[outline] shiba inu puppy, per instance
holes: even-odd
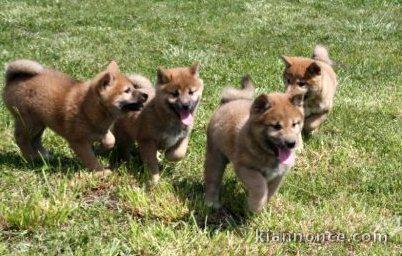
[[[298,146],[298,139],[302,130],[304,117],[303,110],[303,95],[295,95],[279,93],[263,94],[259,96],[253,101],[252,96],[254,88],[247,76],[242,79],[242,91],[231,88],[225,90],[222,97],[221,104],[212,117],[209,124],[207,134],[207,145],[204,176],[206,189],[206,204],[216,208],[220,207],[219,198],[219,192],[224,170],[227,164],[231,161],[238,177],[244,185],[248,193],[248,208],[253,212],[258,212],[277,190],[284,175],[294,163],[295,159],[294,149]]]
[[[286,91],[294,94],[305,93],[304,105],[305,117],[303,132],[310,133],[315,131],[326,118],[333,105],[333,101],[337,86],[337,80],[336,75],[332,67],[333,62],[330,60],[327,49],[319,45],[315,47],[312,58],[295,57],[281,56],[286,66],[283,74]]]
[[[133,141],[137,141],[141,158],[152,177],[152,182],[157,182],[160,177],[157,156],[157,150],[164,150],[166,159],[173,161],[177,161],[183,158],[186,154],[190,133],[192,128],[197,107],[202,95],[203,87],[203,82],[199,76],[199,64],[195,63],[190,67],[185,67],[169,69],[158,69],[157,74],[157,80],[155,88],[155,95],[138,115],[128,115],[118,120],[115,125],[114,132],[116,136],[118,149],[122,154],[123,158],[128,158],[130,147]]]
[[[113,147],[115,139],[109,129],[117,118],[128,111],[139,111],[147,99],[147,95],[136,90],[133,83],[127,77],[120,73],[117,63],[112,61],[105,71],[101,72],[92,80],[85,82],[79,82],[74,80],[67,75],[58,71],[46,68],[36,62],[28,60],[17,60],[7,64],[5,73],[6,83],[3,97],[7,107],[15,119],[15,139],[24,156],[29,159],[49,156],[48,151],[42,146],[41,137],[46,127],[48,127],[66,139],[72,149],[88,169],[99,171],[105,170],[100,164],[94,154],[92,147],[93,141],[101,141],[104,147],[109,148]]]

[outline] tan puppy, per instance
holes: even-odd
[[[165,156],[168,160],[177,161],[183,158],[186,153],[190,134],[199,101],[200,101],[203,89],[203,83],[199,76],[199,64],[195,63],[193,66],[180,68],[166,69],[159,69],[157,75],[156,92],[154,96],[138,115],[130,115],[120,119],[116,122],[114,132],[116,136],[118,148],[125,158],[129,158],[129,150],[131,145],[134,140],[138,142],[139,150],[141,158],[145,165],[149,170],[152,177],[152,181],[157,182],[160,177],[157,156],[157,150],[165,150]]]
[[[303,132],[310,133],[317,129],[320,125],[327,117],[328,112],[332,109],[333,101],[337,86],[337,80],[336,75],[331,66],[332,62],[329,57],[327,49],[319,45],[315,47],[312,58],[295,57],[281,56],[286,65],[284,72],[284,79],[286,91],[294,94],[305,93],[304,105],[305,117]]]
[[[242,83],[243,90],[228,89],[224,91],[222,99],[223,104],[219,107],[212,117],[208,127],[207,138],[207,148],[204,174],[206,189],[206,202],[208,206],[219,207],[219,191],[225,167],[229,162],[233,163],[234,169],[238,177],[244,185],[248,193],[248,206],[251,211],[257,212],[262,209],[266,201],[270,199],[277,189],[284,175],[293,164],[295,157],[293,152],[298,143],[298,139],[302,129],[304,117],[302,103],[303,95],[292,96],[288,94],[275,93],[269,94],[262,94],[253,101],[252,96],[254,89],[248,77],[244,77]]]
[[[106,71],[100,72],[92,81],[82,82],[77,82],[65,74],[58,71],[45,68],[37,62],[26,60],[17,60],[8,64],[6,68],[6,84],[3,97],[6,105],[14,117],[15,121],[15,135],[16,141],[24,156],[29,159],[34,159],[40,157],[47,157],[50,153],[42,146],[41,137],[45,128],[48,127],[66,139],[73,150],[88,169],[100,171],[104,170],[95,156],[91,146],[94,141],[101,141],[104,147],[109,148],[113,147],[114,138],[109,129],[115,120],[125,112],[140,110],[147,98],[147,94],[141,93],[134,88],[134,84],[126,77],[120,73],[116,62],[111,62]]]

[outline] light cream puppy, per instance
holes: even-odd
[[[294,94],[305,93],[304,105],[305,117],[303,131],[308,134],[315,131],[326,119],[333,106],[333,102],[337,86],[337,77],[332,67],[333,63],[330,59],[326,48],[319,45],[315,47],[312,58],[281,56],[286,66],[283,74],[286,92]]]

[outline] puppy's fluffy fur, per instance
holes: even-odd
[[[293,95],[277,93],[262,94],[253,101],[252,96],[254,88],[247,76],[242,81],[242,90],[226,89],[223,94],[220,107],[216,110],[209,123],[207,135],[207,147],[204,176],[206,189],[206,202],[208,206],[219,207],[219,191],[224,170],[227,164],[231,161],[238,177],[244,185],[248,193],[248,206],[251,211],[258,212],[276,191],[284,175],[292,165],[293,150],[297,145],[303,123],[302,95]]]
[[[333,63],[330,59],[326,48],[319,45],[315,47],[312,58],[281,56],[286,66],[284,72],[284,80],[286,92],[293,93],[305,93],[304,106],[305,115],[304,132],[309,133],[315,131],[326,118],[333,105],[333,101],[337,86],[337,80],[336,75],[332,67]]]
[[[193,66],[180,68],[166,69],[159,69],[157,73],[157,81],[154,96],[139,114],[134,114],[128,115],[118,120],[115,125],[114,134],[116,135],[118,148],[123,158],[128,159],[130,155],[129,150],[133,141],[137,141],[141,158],[151,175],[154,182],[158,181],[160,177],[157,156],[157,150],[165,150],[165,156],[168,160],[177,161],[183,158],[186,154],[190,133],[193,126],[193,121],[199,101],[200,101],[203,89],[203,83],[199,76],[199,64],[195,63]],[[154,90],[147,85],[149,83],[144,83],[143,90]]]
[[[49,153],[42,145],[41,138],[45,128],[48,127],[67,140],[70,146],[88,169],[100,171],[104,169],[97,160],[92,149],[92,142],[100,140],[107,149],[113,147],[114,138],[109,129],[115,120],[127,111],[140,109],[147,98],[147,94],[137,91],[130,80],[119,72],[116,62],[111,62],[106,70],[100,73],[92,80],[85,82],[79,82],[74,80],[67,75],[58,71],[46,68],[36,62],[28,60],[17,60],[7,64],[5,73],[6,83],[3,97],[7,107],[15,118],[15,139],[24,156],[29,159],[34,159],[40,157],[48,157]]]

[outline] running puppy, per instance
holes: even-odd
[[[120,73],[116,62],[112,61],[106,69],[91,80],[86,82],[79,82],[74,80],[67,75],[58,71],[46,68],[36,62],[28,60],[17,60],[7,64],[5,73],[6,83],[3,97],[7,107],[15,119],[15,139],[20,149],[25,157],[32,160],[41,157],[49,157],[49,152],[42,146],[41,137],[47,126],[68,141],[70,146],[83,163],[87,169],[99,171],[105,170],[100,164],[94,154],[92,147],[93,141],[100,141],[106,149],[113,147],[115,139],[109,130],[116,118],[129,111],[139,111],[147,99],[147,94],[141,93],[135,89],[133,84],[127,77]]]
[[[262,94],[253,101],[254,87],[251,83],[249,77],[245,76],[242,81],[242,91],[231,88],[225,90],[222,97],[221,104],[212,117],[209,124],[207,134],[207,144],[204,176],[206,189],[206,204],[215,208],[220,207],[219,194],[222,178],[226,165],[231,161],[238,177],[244,185],[248,193],[248,208],[253,212],[259,212],[277,190],[284,175],[293,164],[295,159],[294,150],[298,143],[304,120],[302,95],[292,95],[280,93]]]
[[[294,94],[305,93],[304,105],[305,117],[303,131],[306,133],[311,133],[317,129],[325,120],[333,105],[333,101],[337,86],[337,80],[336,75],[332,67],[333,62],[330,60],[327,49],[322,46],[316,45],[312,58],[281,56],[286,66],[283,74],[286,91]]]
[[[155,95],[138,115],[132,114],[119,119],[115,124],[114,131],[117,141],[117,146],[123,158],[129,158],[129,151],[133,141],[137,141],[141,158],[147,168],[150,172],[153,182],[157,182],[160,177],[157,156],[157,150],[164,150],[166,159],[173,161],[179,161],[185,156],[189,140],[190,133],[192,129],[197,107],[202,95],[203,87],[203,82],[199,76],[199,64],[195,63],[190,67],[185,67],[169,69],[158,69],[157,74],[157,80],[155,90]]]

